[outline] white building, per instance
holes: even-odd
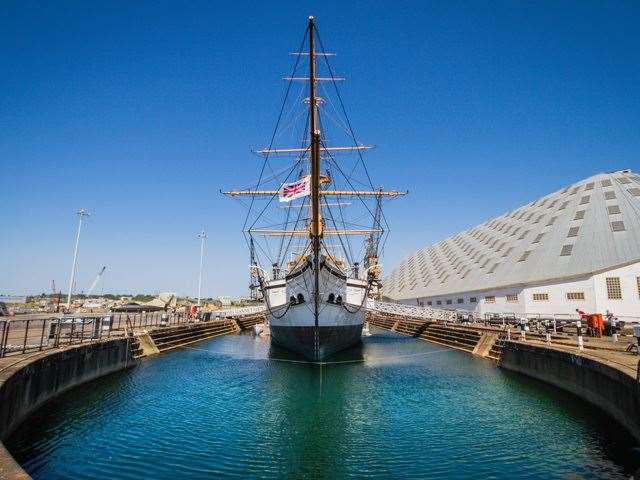
[[[598,174],[414,253],[402,261],[383,282],[383,296],[407,304],[471,310],[481,314],[490,312],[524,314],[572,314],[577,308],[590,313],[605,313],[607,309],[620,317],[640,317],[640,177],[628,170]]]

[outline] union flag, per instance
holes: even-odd
[[[279,191],[279,202],[288,202],[301,197],[308,196],[310,193],[310,176],[306,176],[298,181],[291,183],[286,183],[282,185]]]

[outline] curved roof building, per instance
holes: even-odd
[[[595,175],[414,253],[403,260],[384,281],[383,295],[397,301],[489,312],[571,313],[577,308],[604,312],[606,308],[622,315],[640,315],[640,176],[628,170]],[[620,269],[627,273],[607,276],[602,274]],[[601,276],[604,283],[596,284]]]

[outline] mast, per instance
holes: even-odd
[[[320,133],[317,129],[316,122],[315,63],[314,38],[314,19],[311,15],[308,20],[309,38],[309,107],[311,151],[310,169],[311,183],[311,206],[310,235],[312,244],[314,275],[314,308],[315,326],[318,327],[318,322],[320,298],[319,286],[320,248],[320,241],[322,233],[321,229],[320,206],[320,155],[319,151],[320,141]]]

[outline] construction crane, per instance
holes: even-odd
[[[103,266],[98,273],[95,279],[87,292],[86,296],[89,297],[97,285],[103,274],[107,266]]]
[[[59,309],[61,297],[61,292],[56,293],[56,288],[55,281],[53,278],[51,282],[52,299],[52,303],[56,305],[56,313],[59,312]]]

